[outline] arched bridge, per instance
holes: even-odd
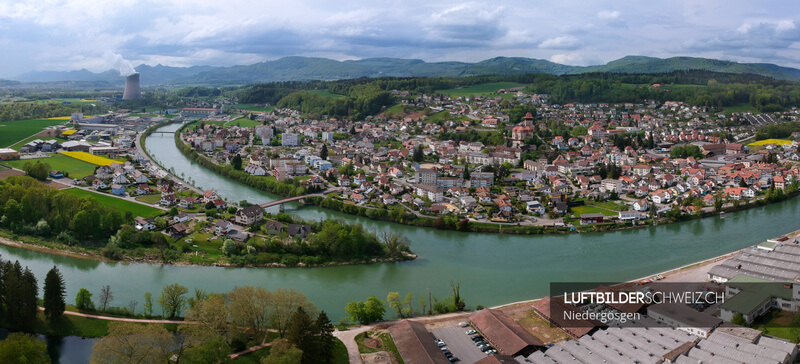
[[[306,198],[316,196],[321,197],[325,197],[327,194],[340,191],[340,189],[335,187],[331,187],[323,192],[287,198],[282,199],[261,204],[259,205],[263,208],[266,208],[278,205],[282,205],[289,202],[298,201],[302,200]]]

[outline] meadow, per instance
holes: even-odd
[[[266,112],[270,112],[274,110],[274,107],[270,106],[271,107],[258,107],[254,106],[257,104],[234,104],[236,105],[231,105],[232,108],[239,110],[260,111]]]
[[[68,193],[80,197],[89,197],[93,198],[103,205],[108,206],[115,207],[123,212],[130,211],[134,217],[139,216],[146,217],[154,217],[163,213],[162,210],[111,196],[75,188],[64,190],[64,193]]]
[[[40,132],[49,126],[59,125],[64,123],[70,119],[67,116],[66,119],[62,118],[41,119],[23,120],[0,122],[0,147],[8,147],[15,144],[20,141]]]
[[[6,163],[10,166],[21,170],[26,162],[35,163],[38,161],[49,164],[52,170],[57,170],[68,174],[69,178],[76,179],[80,179],[90,175],[94,174],[96,165],[63,155],[57,154],[47,158],[42,158],[19,160],[7,161]]]
[[[492,83],[480,84],[462,88],[440,90],[436,90],[435,93],[445,94],[451,97],[455,97],[475,95],[479,95],[486,96],[496,94],[498,90],[526,86],[525,84],[513,82],[496,82]]]

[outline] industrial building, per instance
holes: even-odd
[[[542,364],[565,363],[573,364],[582,363],[671,363],[686,364],[709,363],[775,363],[780,364],[792,362],[797,355],[797,346],[786,341],[764,336],[757,330],[738,327],[718,329],[707,338],[701,338],[658,323],[649,318],[643,318],[633,327],[614,327],[585,336],[578,340],[563,341],[544,351],[538,351],[528,356],[515,356],[516,362]]]
[[[790,243],[783,242],[775,244],[762,244],[747,251],[739,254],[710,269],[707,277],[714,282],[723,283],[740,274],[777,282],[791,282],[800,277],[800,246]]]
[[[127,76],[126,79],[125,89],[124,90],[122,100],[130,100],[137,99],[141,98],[140,79],[139,73],[135,73]]]
[[[544,347],[543,343],[523,328],[507,315],[501,311],[486,308],[471,316],[469,320],[476,329],[483,335],[485,340],[491,344],[501,354],[513,356],[524,355],[528,355],[539,349]]]
[[[449,363],[449,361],[439,348],[434,339],[433,335],[426,329],[424,324],[417,322],[408,320],[404,320],[388,328],[389,332],[401,356],[406,363],[418,363],[441,364]]]

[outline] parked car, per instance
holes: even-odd
[[[465,332],[467,333],[465,334],[470,335],[478,333],[475,331],[477,330],[472,329]]]
[[[474,341],[484,340],[482,339],[484,338],[480,335],[475,335],[470,338]]]
[[[445,342],[441,340],[439,340],[438,339],[437,344],[439,347],[443,347],[446,346]]]
[[[470,325],[466,322],[459,322],[459,326],[464,327],[466,327]]]
[[[454,356],[450,357],[447,359],[451,362],[455,362],[460,361],[460,359]]]

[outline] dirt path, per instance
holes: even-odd
[[[192,324],[193,322],[182,321],[178,320],[145,319],[138,319],[118,317],[114,317],[82,313],[78,312],[70,311],[65,311],[64,314],[74,316],[97,319],[112,321],[118,321],[140,323],[153,323],[168,324],[172,323],[177,324],[186,324],[184,323]],[[39,311],[44,311],[44,307],[39,307]]]
[[[230,359],[233,360],[237,359],[238,357],[258,350],[262,349],[271,345],[273,343],[265,343],[263,344],[251,347],[242,351],[235,353],[229,355]]]

